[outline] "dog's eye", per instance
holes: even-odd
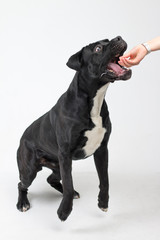
[[[94,50],[95,52],[99,52],[102,51],[102,47],[103,46],[100,45],[96,46]]]

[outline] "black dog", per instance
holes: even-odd
[[[110,41],[106,40],[96,42],[85,47],[80,51],[70,57],[67,66],[77,71],[68,89],[60,98],[55,106],[51,110],[34,122],[27,128],[22,137],[20,142],[20,146],[17,153],[17,157],[21,183],[18,184],[19,192],[19,196],[17,206],[18,209],[23,212],[29,209],[30,205],[27,196],[28,188],[36,176],[37,172],[41,170],[43,166],[50,168],[53,172],[47,179],[48,183],[63,194],[63,198],[57,213],[61,220],[66,220],[72,209],[73,198],[79,198],[79,194],[74,190],[73,185],[71,172],[72,168],[72,160],[84,159],[93,154],[100,182],[100,192],[98,198],[98,205],[103,211],[107,211],[109,198],[108,193],[109,184],[108,183],[108,152],[107,145],[111,131],[111,124],[108,109],[104,98],[109,82],[113,82],[116,80],[128,80],[131,76],[131,70],[122,67],[117,64],[119,57],[123,54],[127,47],[127,45],[121,37],[116,37]],[[62,178],[62,185],[60,182]]]

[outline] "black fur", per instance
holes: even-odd
[[[67,66],[77,71],[68,89],[60,98],[57,103],[52,109],[30,125],[24,133],[20,141],[20,145],[17,154],[17,158],[20,176],[20,183],[18,184],[19,192],[17,207],[20,211],[25,211],[29,209],[30,205],[27,196],[28,188],[42,167],[47,167],[51,169],[52,173],[47,180],[50,185],[63,194],[63,198],[58,211],[58,215],[61,220],[66,220],[72,209],[73,198],[79,198],[79,193],[74,190],[71,173],[72,169],[72,160],[84,159],[86,156],[83,148],[88,140],[84,135],[85,131],[93,129],[95,125],[92,121],[90,114],[93,104],[93,99],[100,88],[108,82],[112,82],[121,79],[126,80],[130,78],[131,74],[131,70],[125,70],[123,75],[119,75],[113,72],[107,71],[107,64],[118,55],[122,55],[126,48],[126,44],[120,36],[110,41],[106,39],[89,45],[85,47],[80,51],[72,56],[67,62]],[[102,210],[108,208],[108,190],[109,186],[108,181],[108,152],[107,145],[111,129],[111,123],[109,117],[108,109],[105,100],[103,100],[100,116],[102,117],[103,127],[107,130],[99,148],[94,153],[94,159],[100,182],[100,191],[98,199],[98,205]]]

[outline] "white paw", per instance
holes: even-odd
[[[23,205],[22,212],[26,212],[30,207],[31,206],[27,205],[24,207]]]
[[[108,210],[108,208],[100,208],[102,211],[107,212]]]
[[[72,198],[77,199],[81,198],[80,197],[80,195],[76,195]]]

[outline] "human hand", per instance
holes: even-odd
[[[147,54],[148,53],[146,48],[142,45],[137,45],[139,46],[134,47],[132,50],[120,57],[120,60],[117,62],[122,66],[127,67],[131,67],[135,65],[138,65],[141,61]]]

